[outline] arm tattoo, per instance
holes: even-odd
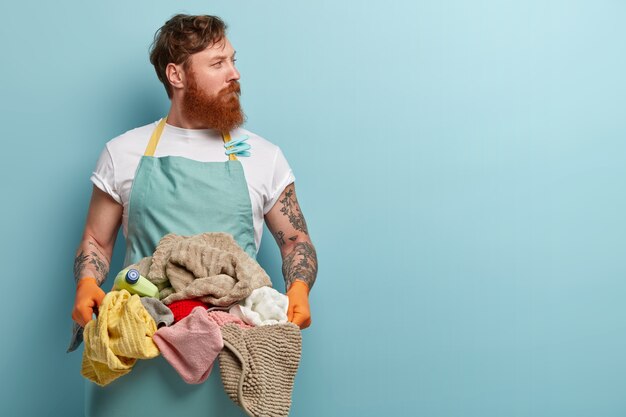
[[[95,252],[91,252],[92,258],[90,262],[95,267],[96,271],[96,278],[99,286],[103,283],[107,276],[109,271],[108,265],[100,259],[100,258]]]
[[[106,257],[98,247],[98,246],[93,243],[94,242],[89,241],[88,244],[96,249],[101,256],[106,259]]]
[[[280,231],[278,231],[275,236],[275,238],[280,248],[281,247],[285,244],[284,236],[284,232]]]
[[[86,255],[82,249],[80,253],[75,259],[74,264],[74,276],[76,284],[85,275],[83,271],[87,266],[91,265],[90,270],[95,272],[94,277],[100,287],[105,280],[109,271],[109,266],[107,262],[103,261],[102,256],[93,251]]]
[[[88,256],[84,255],[84,251],[80,251],[82,252],[75,258],[73,271],[75,280],[76,284],[77,283],[81,277],[81,272],[87,260]]]
[[[285,245],[285,233],[282,231],[277,231],[274,235],[276,241],[280,248],[281,247]],[[298,236],[299,235],[295,235],[287,238],[292,242],[294,242],[297,240]]]
[[[285,192],[285,196],[280,202],[282,205],[281,211],[284,215],[288,217],[290,223],[296,230],[301,231],[308,235],[308,231],[307,227],[306,222],[303,216],[296,198],[294,194],[294,187],[292,183],[291,185],[287,187]]]
[[[285,281],[285,288],[287,291],[296,279],[304,281],[311,290],[317,275],[318,263],[315,249],[310,242],[298,242],[292,251],[284,257],[282,270]]]

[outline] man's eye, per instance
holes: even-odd
[[[222,63],[222,61],[219,61],[213,64],[211,65],[214,67],[220,67]]]

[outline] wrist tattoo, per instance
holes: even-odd
[[[285,281],[285,288],[287,291],[296,279],[304,281],[311,290],[315,281],[318,268],[318,263],[315,249],[310,242],[301,242],[296,244],[293,250],[284,258],[282,270]]]
[[[100,286],[105,280],[109,272],[109,268],[107,264],[101,260],[101,259],[95,252],[91,252],[92,258],[90,262],[96,269],[96,280]]]
[[[74,275],[75,281],[77,284],[81,277],[81,272],[84,267],[84,266],[87,261],[88,256],[84,255],[84,251],[80,251],[82,252],[75,258],[73,271]]]
[[[109,270],[108,262],[102,260],[103,257],[92,250],[88,255],[82,249],[80,253],[75,259],[73,272],[76,285],[80,279],[84,277],[84,269],[90,265],[93,266],[92,271],[94,271],[95,278],[99,286],[104,282],[108,274]]]

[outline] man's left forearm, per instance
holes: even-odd
[[[295,280],[303,280],[311,290],[316,279],[318,266],[316,251],[313,245],[310,241],[301,241],[293,244],[293,249],[283,256],[283,263],[282,270],[285,281],[285,290],[288,291]]]

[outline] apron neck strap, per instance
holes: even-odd
[[[145,151],[144,156],[154,156],[155,151],[161,135],[166,123],[167,117],[161,119],[156,128],[153,132]]]
[[[145,151],[144,156],[154,156],[155,151],[167,121],[167,117],[162,118],[153,132]],[[226,133],[222,133],[222,137],[225,144],[231,140],[230,135],[227,131]],[[237,160],[236,156],[233,154],[229,154],[229,160]]]

